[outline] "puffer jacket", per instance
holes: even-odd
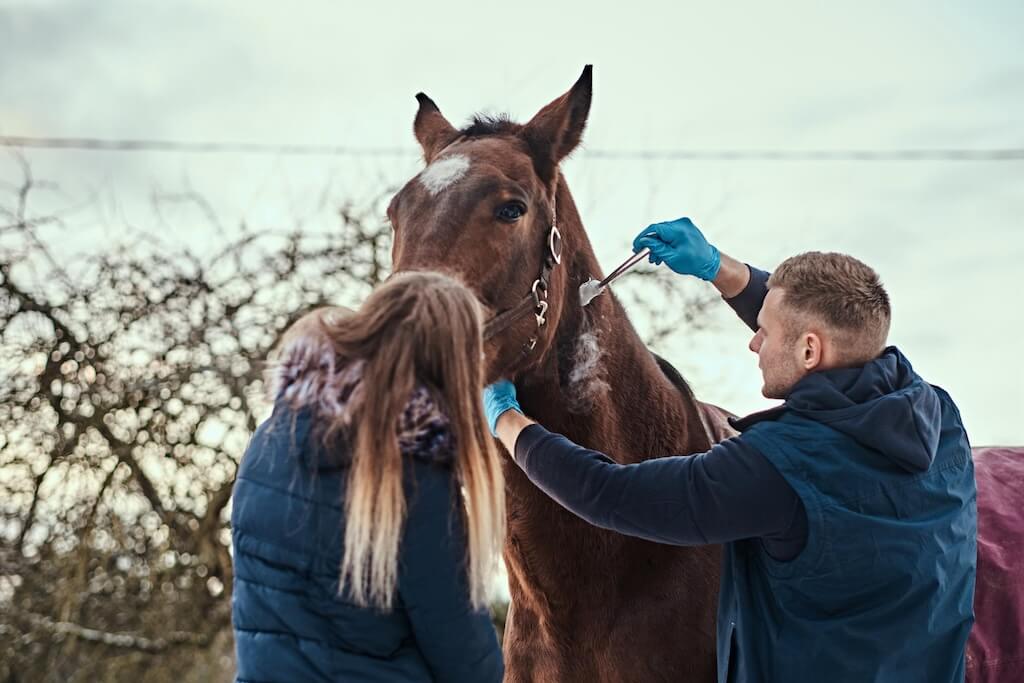
[[[232,530],[235,569],[232,604],[239,682],[356,681],[501,681],[504,668],[495,632],[486,611],[474,611],[469,604],[465,565],[466,536],[452,464],[453,440],[447,420],[425,387],[417,387],[397,428],[405,462],[404,481],[407,500],[407,517],[400,546],[399,573],[395,606],[389,613],[352,604],[339,589],[339,574],[344,544],[344,511],[349,453],[342,439],[333,448],[324,448],[318,427],[326,415],[342,414],[360,393],[379,389],[362,385],[358,363],[338,370],[328,357],[301,353],[284,356],[278,371],[279,396],[272,416],[257,429],[242,460],[234,491]]]

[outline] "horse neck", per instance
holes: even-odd
[[[555,341],[538,366],[520,377],[523,410],[545,427],[585,446],[601,450],[620,462],[635,462],[659,455],[695,453],[710,447],[698,404],[691,393],[682,391],[668,380],[634,328],[618,299],[608,290],[584,309],[578,305],[578,287],[590,276],[601,277],[599,266],[570,195],[563,183],[559,193],[559,218],[566,240],[564,287],[553,295],[563,297],[562,314],[559,321]]]

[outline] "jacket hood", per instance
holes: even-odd
[[[927,471],[936,454],[940,433],[941,405],[937,392],[914,371],[908,359],[895,347],[887,347],[878,358],[860,367],[835,369],[812,373],[795,384],[782,406],[735,421],[733,425],[742,430],[757,422],[788,411],[826,425],[849,436],[862,445],[884,455],[909,472]]]
[[[889,347],[876,359],[861,367],[829,370],[808,375],[795,385],[786,401],[787,408],[803,416],[827,425],[848,435],[861,444],[885,455],[906,470],[914,472],[927,470],[935,456],[939,441],[941,406],[937,392],[916,373],[904,355],[896,347]]]
[[[372,400],[374,391],[388,391],[387,387],[367,387],[363,381],[364,361],[360,360],[339,364],[332,345],[321,334],[310,334],[293,339],[280,350],[268,370],[267,383],[275,400],[275,412],[284,407],[287,412],[300,412],[316,423],[327,424],[340,420],[346,431],[351,428],[356,411],[363,401]],[[423,384],[416,384],[402,412],[397,419],[395,429],[401,453],[429,461],[448,462],[452,459],[454,440],[450,422],[435,391]]]

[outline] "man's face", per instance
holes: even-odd
[[[802,362],[803,353],[802,336],[791,312],[781,304],[785,291],[781,289],[770,289],[757,319],[759,329],[752,339],[749,345],[750,350],[758,354],[759,359],[758,364],[763,376],[762,394],[767,398],[785,399],[792,388],[808,371]]]

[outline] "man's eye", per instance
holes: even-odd
[[[521,203],[515,202],[510,202],[500,206],[496,214],[498,219],[508,222],[514,222],[523,216],[527,210]]]

